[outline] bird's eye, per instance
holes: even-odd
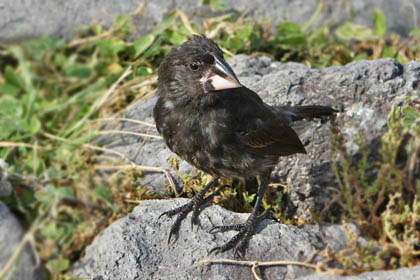
[[[191,63],[189,66],[191,70],[195,71],[199,69],[199,65],[196,63]]]

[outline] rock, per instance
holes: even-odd
[[[243,55],[237,55],[229,61],[242,83],[258,93],[268,104],[308,104],[331,105],[341,110],[337,117],[338,125],[345,136],[347,149],[354,155],[359,151],[355,136],[363,133],[365,142],[372,152],[372,158],[379,158],[378,144],[386,128],[388,115],[393,105],[400,106],[408,96],[420,95],[420,62],[412,62],[403,66],[393,59],[383,59],[371,61],[357,61],[344,66],[331,67],[324,69],[311,69],[301,64],[293,63],[279,63],[267,57],[250,57]],[[294,125],[308,153],[307,155],[300,154],[282,158],[272,175],[272,181],[290,185],[289,200],[289,207],[295,211],[297,215],[307,220],[311,220],[311,211],[318,211],[332,198],[327,187],[335,185],[335,176],[331,167],[331,126],[329,122],[317,120],[301,122]],[[109,143],[107,147],[121,152],[140,165],[161,167],[169,171],[182,187],[182,179],[171,169],[168,159],[174,156],[160,139],[116,135],[111,141],[108,137],[101,137],[101,143]],[[153,123],[152,112],[157,97],[153,96],[126,109],[125,117]],[[140,182],[155,192],[166,192],[164,185],[168,182],[163,173],[147,172]],[[156,130],[123,121],[113,129],[157,134]],[[191,172],[191,167],[181,160],[180,173]]]
[[[15,1],[0,1],[0,42],[9,42],[18,41],[29,38],[36,38],[45,34],[68,39],[73,38],[75,34],[75,28],[80,25],[86,25],[95,22],[108,27],[114,22],[118,15],[123,14],[128,14],[136,9],[140,2],[136,0],[116,1],[50,0],[45,1],[41,4],[35,0],[19,0]]]
[[[143,13],[134,20],[137,28],[137,37],[151,31],[156,24],[160,22],[175,8],[182,10],[194,21],[198,23],[202,22],[203,18],[219,14],[221,12],[212,12],[208,5],[201,4],[205,1],[192,0],[156,1],[141,1],[137,0],[115,1],[108,0],[94,1],[72,0],[47,0],[41,5],[35,0],[0,1],[0,42],[13,42],[28,38],[34,38],[46,34],[70,39],[74,37],[74,30],[76,26],[95,22],[110,27],[119,14],[131,14],[138,8],[141,3],[146,2]],[[324,9],[315,19],[314,26],[337,26],[346,21],[351,21],[373,27],[373,11],[376,7],[384,13],[389,31],[405,36],[414,28],[420,24],[420,19],[416,19],[415,12],[420,10],[420,2],[408,0],[393,1],[379,0],[366,1],[362,0],[344,1],[339,4],[333,1],[323,1]],[[246,11],[247,16],[259,19],[264,18],[269,20],[274,26],[285,20],[296,22],[303,25],[313,16],[320,2],[319,0],[299,0],[295,1],[283,0],[268,2],[264,0],[226,0],[228,12]]]
[[[402,268],[390,271],[379,271],[367,272],[354,276],[346,276],[348,277],[333,275],[321,275],[323,274],[315,275],[315,274],[298,278],[297,280],[394,280],[398,279],[411,280],[415,280],[420,279],[420,266],[416,266],[411,268]]]
[[[4,267],[12,255],[16,250],[24,235],[24,230],[15,217],[11,213],[4,203],[0,200],[0,272]],[[4,279],[23,280],[38,280],[47,279],[47,277],[44,269],[37,264],[32,247],[27,243],[20,257],[18,257],[17,265],[11,267],[11,269]],[[14,271],[13,277],[9,278],[12,275],[11,271]]]
[[[236,232],[221,233],[213,235],[207,232],[214,225],[237,223],[245,222],[249,214],[232,213],[218,206],[206,207],[199,216],[200,227],[191,228],[189,217],[182,224],[177,242],[167,245],[168,231],[174,220],[166,217],[158,218],[163,211],[168,210],[186,203],[188,199],[177,199],[175,200],[151,200],[143,201],[131,214],[116,221],[96,237],[93,242],[85,251],[85,256],[75,264],[69,273],[73,277],[84,277],[104,279],[254,279],[249,267],[226,265],[205,265],[197,267],[197,263],[206,258],[217,258],[207,254],[212,248],[229,240]],[[305,261],[314,250],[323,250],[327,245],[333,250],[338,251],[348,246],[345,231],[343,225],[304,225],[299,227],[282,225],[271,220],[265,220],[257,229],[258,234],[253,236],[246,256],[247,260],[269,261],[276,260],[286,260]],[[268,267],[262,270],[262,274],[268,279],[292,279],[313,273],[312,269],[299,266],[284,266]],[[233,252],[229,251],[216,256],[220,258],[233,258]],[[349,229],[358,232],[354,225],[348,225]]]

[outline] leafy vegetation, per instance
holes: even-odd
[[[344,146],[345,140],[343,136],[336,125],[332,126],[335,135],[333,143],[333,167],[338,181],[339,189],[333,201],[338,201],[344,213],[342,218],[348,222],[354,222],[359,226],[366,237],[371,239],[367,246],[360,245],[357,241],[357,235],[348,231],[353,246],[350,250],[346,249],[335,257],[343,264],[344,273],[351,273],[377,269],[385,269],[418,265],[420,261],[420,204],[419,200],[420,190],[420,179],[418,175],[419,164],[418,159],[420,148],[420,110],[413,102],[411,106],[395,107],[390,114],[388,122],[388,132],[382,136],[382,140],[380,153],[382,158],[380,162],[368,160],[370,151],[364,146],[362,135],[358,138],[361,154],[360,158],[351,157]],[[375,174],[375,178],[371,178],[368,174]]]
[[[148,96],[156,86],[156,74],[159,63],[172,47],[181,43],[194,33],[204,33],[222,46],[228,55],[264,53],[282,61],[297,61],[313,67],[322,67],[344,64],[355,60],[393,57],[404,63],[419,57],[419,30],[413,30],[408,41],[402,40],[395,34],[387,35],[385,19],[380,11],[375,11],[375,30],[347,22],[333,31],[328,27],[311,28],[312,18],[303,28],[291,22],[280,23],[273,35],[265,22],[255,23],[239,15],[228,13],[216,18],[204,19],[202,29],[190,22],[181,11],[175,10],[150,32],[134,41],[128,39],[134,30],[132,21],[135,16],[120,16],[111,28],[106,30],[97,25],[80,27],[76,38],[69,42],[47,36],[13,45],[0,47],[0,176],[0,191],[8,194],[0,198],[20,219],[28,230],[22,243],[31,242],[48,269],[51,279],[63,279],[64,273],[78,257],[96,234],[114,220],[130,212],[137,201],[159,197],[149,192],[146,186],[137,186],[136,179],[143,175],[135,165],[115,170],[105,179],[97,172],[103,168],[97,161],[105,157],[98,152],[114,153],[118,158],[106,158],[115,165],[126,162],[124,156],[96,145],[92,140],[105,132],[98,128],[111,119],[118,120],[121,109]],[[413,101],[412,106],[394,110],[389,119],[389,132],[384,136],[382,150],[383,164],[375,167],[380,175],[374,182],[368,182],[365,177],[369,165],[366,150],[359,162],[354,162],[345,150],[338,130],[333,150],[342,156],[335,166],[341,192],[339,199],[343,205],[344,219],[357,222],[373,241],[372,246],[380,245],[384,250],[372,257],[369,250],[355,243],[353,250],[336,256],[348,273],[383,268],[414,265],[419,263],[419,182],[410,180],[414,152],[419,150],[419,110]],[[238,195],[236,190],[226,189],[215,200],[236,211],[249,211],[253,197],[246,194]],[[205,176],[198,178],[185,177],[184,195],[191,196],[204,184]],[[400,166],[396,159],[401,142],[405,139],[401,135],[409,135],[406,165]],[[265,207],[271,206],[276,217],[287,219],[287,214],[278,207],[281,197],[264,200]],[[226,11],[226,6],[216,1],[207,1],[217,11]],[[7,267],[0,272],[1,279],[18,258],[18,252]],[[348,262],[350,256],[357,264]],[[322,6],[313,16],[320,13]]]

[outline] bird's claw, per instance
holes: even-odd
[[[189,212],[193,205],[191,201],[190,202],[179,207],[163,212],[158,218],[159,219],[163,216],[165,215],[169,217],[170,218],[179,213],[181,213],[187,210],[190,210],[187,212]]]
[[[193,201],[191,201],[186,204],[171,210],[166,211],[161,214],[158,218],[159,219],[163,216],[165,215],[169,217],[171,217],[177,214],[179,214],[171,227],[168,239],[168,244],[169,244],[172,237],[172,236],[176,236],[176,238],[178,237],[178,233],[182,222],[191,210],[192,209],[194,205]]]
[[[256,226],[270,214],[270,210],[266,210],[259,215],[251,214],[246,222],[242,224],[231,225],[225,226],[216,226],[212,228],[209,232],[213,234],[216,233],[229,231],[234,230],[238,232],[234,237],[227,242],[221,246],[213,247],[209,252],[209,254],[215,252],[215,254],[222,253],[231,249],[234,249],[234,255],[237,257],[243,257],[249,244],[250,239],[254,235]]]
[[[170,217],[169,212],[170,211],[166,211],[164,212],[160,215],[159,215],[158,219],[159,221],[161,217],[166,215],[166,216]]]
[[[191,222],[191,230],[193,230],[194,225],[198,225],[198,217],[200,213],[201,209],[200,205],[199,204],[195,204],[192,211]]]
[[[163,212],[158,218],[159,219],[165,215],[169,217],[173,217],[175,215],[179,214],[176,219],[171,228],[168,239],[168,245],[173,235],[174,236],[178,236],[179,229],[182,222],[188,214],[188,213],[192,211],[191,224],[191,231],[194,225],[198,225],[198,217],[204,205],[208,202],[224,188],[226,187],[226,185],[219,187],[215,192],[208,196],[209,197],[204,198],[205,193],[218,181],[218,178],[213,178],[210,182],[206,184],[203,189],[199,192],[187,203],[181,206],[174,209]]]
[[[234,230],[236,231],[240,231],[244,226],[246,224],[237,224],[233,225],[229,225],[217,226],[212,227],[209,231],[209,233],[213,234],[217,233],[221,233]]]
[[[247,247],[249,243],[249,240],[253,234],[253,230],[252,232],[247,229],[244,226],[243,229],[237,233],[234,237],[227,242],[221,246],[219,246],[215,247],[210,250],[209,254],[212,254],[213,252],[217,255],[218,253],[222,253],[231,249],[234,248],[234,255],[240,257],[241,257],[245,254]]]

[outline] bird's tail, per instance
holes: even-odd
[[[338,111],[333,108],[329,106],[311,105],[306,106],[295,106],[291,107],[283,106],[278,106],[274,107],[275,111],[280,115],[284,117],[291,122],[298,121],[304,119],[308,119],[319,118],[332,115]]]

